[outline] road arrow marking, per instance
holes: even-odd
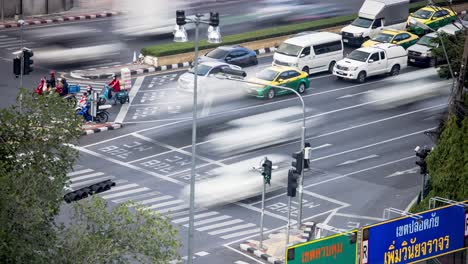
[[[373,158],[376,158],[380,156],[375,154],[374,154],[372,155],[371,155],[364,157],[354,160],[349,160],[339,164],[336,166],[340,166],[347,165],[357,163],[357,162]]]
[[[417,173],[418,169],[418,167],[416,167],[406,170],[402,171],[398,171],[387,176],[384,178],[389,178],[398,176],[406,174],[412,174]]]
[[[336,98],[337,100],[342,99],[344,99],[354,97],[358,95],[365,94],[375,91],[373,90],[369,90],[367,91],[366,91],[354,94],[350,94],[346,95]]]

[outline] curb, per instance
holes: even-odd
[[[110,124],[103,127],[93,129],[89,129],[83,130],[82,135],[89,135],[93,134],[110,130],[115,130],[123,127],[123,125],[121,124]]]
[[[258,257],[273,264],[284,264],[284,262],[276,258],[264,253],[261,251],[252,247],[248,244],[240,244],[240,246],[241,250],[251,254],[253,254]]]
[[[135,70],[131,70],[131,75],[133,76],[138,75],[155,72],[160,72],[164,71],[184,68],[192,66],[192,62],[182,62],[182,63],[160,66],[152,66],[145,68]],[[97,74],[80,74],[80,71],[71,72],[71,74],[84,78],[91,79],[95,79],[108,78],[113,75],[120,76],[120,67],[117,71],[112,72]],[[275,52],[276,47],[269,47],[263,49],[253,50],[259,55]],[[87,69],[87,71],[94,71],[98,69],[109,69],[109,67],[101,67],[99,68]],[[133,64],[131,63],[127,64],[116,66],[119,67]]]
[[[118,15],[119,13],[120,12],[110,11],[107,12],[104,12],[91,14],[81,15],[65,15],[61,17],[49,19],[46,18],[40,19],[25,20],[24,26],[35,25],[49,24],[54,23],[59,23],[67,21],[71,21],[88,20],[92,19],[109,17]],[[0,24],[0,29],[11,28],[19,27],[19,23],[16,22],[12,23]]]

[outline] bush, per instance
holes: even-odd
[[[347,24],[356,18],[357,14],[347,15],[293,24],[277,27],[268,28],[256,31],[224,36],[222,44],[211,44],[204,40],[199,42],[199,50],[214,48],[218,46],[225,45],[241,44],[247,42],[272,38],[289,35],[305,31],[322,29]],[[166,43],[166,44],[150,46],[142,48],[141,53],[146,56],[158,57],[190,52],[194,50],[194,42],[178,43],[170,43]],[[410,5],[410,13],[426,5],[424,1],[422,2],[414,3]],[[445,0],[439,0],[443,2]]]

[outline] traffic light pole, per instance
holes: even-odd
[[[18,22],[20,25],[20,42],[21,60],[21,66],[20,83],[20,88],[23,88],[23,84],[24,66],[24,62],[23,39],[23,28],[24,22],[23,20],[19,20]]]
[[[260,249],[263,249],[263,242],[264,238],[263,234],[264,226],[264,211],[266,187],[266,181],[264,177],[262,177],[263,183],[262,200],[261,207],[261,211],[260,228],[260,245],[259,243]]]
[[[288,204],[287,209],[288,207],[287,214],[287,219],[288,217],[286,232],[286,247],[288,246],[289,242],[290,225],[291,207],[291,196],[288,196]]]

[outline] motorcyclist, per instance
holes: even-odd
[[[79,101],[79,105],[81,108],[85,108],[87,106],[88,100],[88,96],[87,92],[84,92]]]
[[[52,88],[55,88],[56,86],[56,80],[55,73],[54,71],[50,71],[50,80],[49,78],[48,82]]]
[[[36,88],[34,92],[38,94],[39,95],[43,95],[43,89],[46,81],[43,77],[40,81],[39,85]]]
[[[60,96],[64,96],[68,95],[69,91],[68,86],[68,84],[65,78],[62,78],[61,83],[62,81],[63,86],[61,92],[60,91]]]
[[[112,88],[114,93],[118,93],[120,90],[120,82],[117,77],[117,76],[114,75],[112,80],[111,81],[108,85]],[[109,92],[109,98],[112,98],[112,94],[110,89]]]

